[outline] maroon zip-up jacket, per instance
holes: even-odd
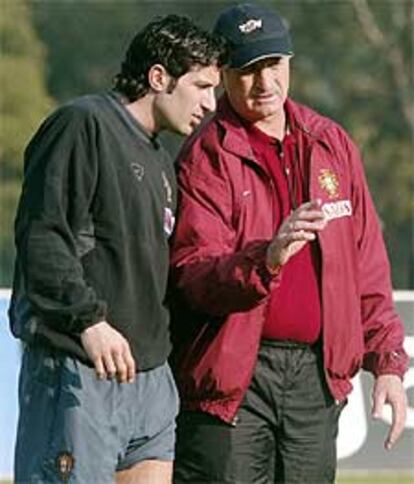
[[[188,140],[179,157],[179,209],[175,234],[172,244],[172,263],[173,299],[177,307],[173,325],[173,362],[184,408],[208,412],[228,422],[232,422],[251,379],[257,357],[269,294],[283,277],[283,271],[273,278],[266,269],[265,261],[266,249],[276,230],[274,218],[276,198],[271,180],[254,158],[245,129],[224,98],[220,100],[217,114]],[[318,236],[321,255],[322,340],[325,372],[328,385],[334,399],[341,402],[352,389],[350,380],[362,366],[376,376],[383,374],[404,375],[409,360],[403,349],[403,328],[393,306],[388,261],[378,220],[367,186],[359,153],[352,141],[339,125],[309,109],[288,99],[285,106],[291,121],[300,132],[299,143],[306,147],[306,162],[310,163],[309,190],[311,199],[321,198],[329,224]]]

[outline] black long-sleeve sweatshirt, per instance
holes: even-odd
[[[168,271],[168,238],[172,230],[176,201],[176,185],[173,165],[166,151],[139,125],[122,104],[119,95],[112,93],[82,97],[60,108],[43,123],[26,149],[24,182],[15,225],[17,256],[12,298],[9,314],[12,333],[29,344],[47,344],[74,355],[87,362],[88,358],[80,342],[80,333],[87,327],[104,319],[125,336],[130,345],[139,370],[144,370],[158,366],[166,360],[170,349],[168,329],[169,315],[164,303]]]

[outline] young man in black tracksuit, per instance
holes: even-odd
[[[17,257],[10,316],[12,332],[25,343],[19,388],[20,411],[15,460],[15,482],[112,482],[116,478],[118,482],[170,482],[174,443],[174,422],[178,405],[176,389],[166,360],[170,350],[168,331],[168,312],[164,304],[168,266],[168,239],[173,229],[176,200],[174,169],[168,155],[157,140],[157,134],[165,129],[187,135],[198,125],[205,114],[215,109],[214,88],[218,83],[222,49],[212,37],[183,17],[168,16],[154,21],[137,34],[128,49],[113,91],[79,98],[61,107],[43,123],[26,149],[24,183],[16,220]]]

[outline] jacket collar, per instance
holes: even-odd
[[[312,140],[322,142],[324,138],[323,133],[331,124],[327,117],[322,116],[311,109],[294,101],[290,97],[286,101],[285,106],[291,126],[295,129],[297,129],[302,132]]]
[[[232,108],[225,93],[219,100],[216,118],[217,122],[224,128],[223,148],[235,155],[255,161],[255,158],[248,140],[248,136],[241,120]],[[310,144],[316,141],[324,143],[323,137],[323,133],[329,125],[328,119],[318,114],[309,108],[299,104],[288,98],[285,103],[285,107],[292,129],[300,130]]]
[[[255,157],[249,142],[247,133],[240,118],[232,108],[226,95],[223,95],[218,102],[217,117],[217,121],[224,129],[223,148],[228,151],[235,154],[235,155],[255,161]]]

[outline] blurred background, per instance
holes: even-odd
[[[369,183],[382,224],[391,262],[394,288],[401,290],[399,310],[405,319],[409,334],[414,335],[413,308],[414,271],[414,0],[276,0],[255,2],[278,8],[291,27],[295,51],[292,67],[291,96],[339,122],[348,130],[361,149]],[[109,0],[0,0],[0,287],[10,288],[14,258],[13,235],[13,220],[20,189],[22,170],[22,154],[25,146],[45,115],[58,105],[76,96],[110,88],[128,43],[137,31],[155,16],[171,13],[188,15],[205,28],[211,28],[219,11],[234,2],[214,0],[185,1]],[[0,385],[14,391],[15,373],[8,371],[4,338],[8,338],[5,312],[6,302],[1,309],[0,353],[2,357]],[[360,401],[365,405],[358,421],[348,420],[355,437],[365,429],[367,398],[359,379],[355,391],[361,391]],[[343,468],[374,468],[377,455],[355,463],[347,449],[343,451]],[[402,468],[410,468],[414,454],[413,431],[411,427],[406,445]],[[1,404],[0,444],[4,433],[11,431],[3,427],[3,422],[14,423],[15,407],[14,402],[8,418]],[[163,135],[164,142],[174,156],[183,139],[172,135]],[[9,464],[10,452],[0,445],[0,478]],[[375,447],[381,447],[384,429],[380,428]],[[0,401],[10,400],[11,394],[1,392]],[[410,357],[414,357],[410,338]],[[8,291],[2,294],[7,301]]]

